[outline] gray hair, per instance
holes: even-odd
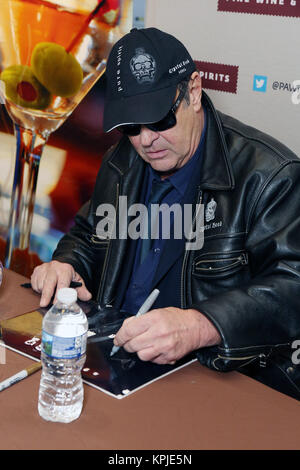
[[[189,89],[188,85],[190,80],[190,77],[184,79],[178,84],[178,88],[179,92],[180,92],[185,89],[185,94],[183,99],[184,99],[187,105],[191,104],[190,103]]]

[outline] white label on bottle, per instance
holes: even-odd
[[[59,337],[49,334],[43,330],[42,337],[42,351],[49,356],[53,358],[64,359],[69,359],[78,358],[86,352],[86,343],[87,335],[86,333],[80,336],[74,337]]]

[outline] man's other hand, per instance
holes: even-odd
[[[52,297],[55,294],[54,302],[56,302],[56,297],[58,289],[70,286],[71,281],[81,282],[82,286],[76,289],[80,300],[85,301],[90,300],[92,296],[85,286],[84,282],[80,275],[74,270],[73,266],[67,263],[62,263],[54,260],[43,264],[35,268],[31,277],[32,288],[41,295],[40,307],[45,307],[49,304]]]

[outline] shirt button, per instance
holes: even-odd
[[[161,248],[155,248],[154,251],[155,254],[159,254],[161,250],[159,249]]]

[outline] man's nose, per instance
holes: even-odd
[[[159,137],[159,133],[152,130],[143,125],[141,127],[140,138],[141,144],[146,147],[149,146],[151,146],[154,141]]]

